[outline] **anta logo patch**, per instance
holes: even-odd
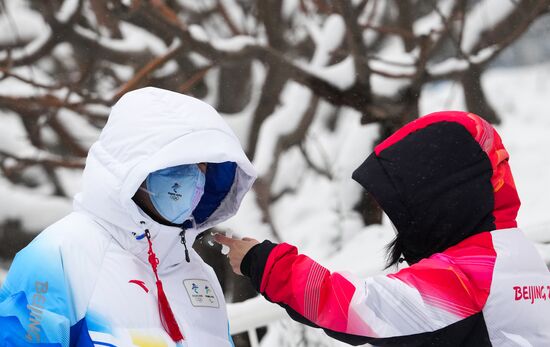
[[[176,201],[180,199],[182,196],[177,190],[182,186],[177,182],[173,184],[171,188],[172,188],[173,192],[168,192],[168,194],[170,197],[172,199]]]
[[[146,286],[144,282],[140,280],[129,280],[129,283],[131,283],[135,284],[139,286],[147,293],[149,292],[149,290]]]
[[[219,308],[219,302],[213,289],[211,285],[207,280],[199,279],[189,279],[182,282],[189,296],[191,302],[193,306],[198,307],[208,307]]]

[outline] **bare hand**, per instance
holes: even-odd
[[[227,256],[228,256],[230,264],[233,270],[237,274],[242,275],[240,268],[243,259],[250,249],[255,245],[260,242],[256,240],[251,238],[236,239],[227,237],[221,234],[215,234],[214,238],[217,243],[228,246],[230,250]]]

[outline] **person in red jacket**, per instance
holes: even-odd
[[[328,335],[353,345],[370,344],[383,346],[550,346],[550,272],[533,245],[517,227],[516,218],[520,203],[508,162],[508,154],[496,130],[487,122],[472,113],[449,111],[430,114],[407,124],[380,144],[352,176],[376,199],[396,228],[396,237],[389,247],[389,265],[393,265],[402,259],[411,265],[393,274],[362,278],[346,273],[331,272],[305,255],[298,254],[296,247],[285,243],[259,242],[253,239],[238,240],[216,235],[217,241],[230,247],[229,259],[234,270],[248,277],[256,289],[270,301],[282,305],[293,319],[311,326],[323,328]]]

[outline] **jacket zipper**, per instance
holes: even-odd
[[[185,233],[186,235],[186,229],[184,228],[182,228],[182,230],[179,234],[181,241],[181,242],[184,246],[185,252],[185,260],[188,262],[186,263],[190,263],[190,258],[189,253],[186,242],[186,238]]]

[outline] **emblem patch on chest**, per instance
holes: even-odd
[[[189,296],[191,302],[193,306],[198,307],[208,307],[219,308],[219,303],[213,288],[210,283],[206,280],[198,279],[189,279],[182,282]]]

